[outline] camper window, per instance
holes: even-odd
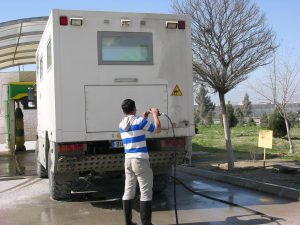
[[[41,57],[40,60],[39,64],[40,63],[39,69],[40,69],[39,75],[40,73],[40,79],[42,82],[43,78],[43,57]]]
[[[98,32],[98,47],[99,65],[145,65],[149,65],[153,64],[153,46],[152,33],[140,32]]]
[[[51,39],[50,39],[47,46],[47,70],[49,70],[52,65],[52,50]]]
[[[40,73],[40,69],[39,66],[40,68],[39,61],[39,57],[37,57],[36,60],[36,82],[39,78]]]

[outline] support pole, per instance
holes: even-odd
[[[9,104],[9,100],[6,100],[5,103],[5,112],[6,128],[6,133],[5,138],[6,142],[6,146],[5,146],[7,150],[9,150],[10,144],[10,126],[9,128],[10,120],[9,110],[10,110]]]
[[[9,100],[9,131],[10,131],[9,136],[9,145],[10,153],[14,153],[15,151],[15,101],[13,100]]]

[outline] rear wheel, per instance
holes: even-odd
[[[49,183],[49,187],[50,197],[55,200],[63,200],[70,199],[71,195],[71,183],[69,182],[57,182],[55,179],[55,174],[51,172],[51,168],[52,162],[50,152],[49,150],[48,163],[48,171]]]
[[[156,174],[158,175],[154,175],[153,184],[153,192],[158,193],[163,192],[166,188],[169,182],[169,175],[167,174]]]
[[[40,163],[38,156],[39,148],[38,149],[39,144],[38,146],[38,141],[37,139],[35,148],[36,164],[36,168],[37,176],[40,178],[47,178],[48,176],[48,172],[46,168]]]

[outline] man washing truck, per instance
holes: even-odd
[[[37,105],[38,135],[36,151],[38,177],[49,177],[49,191],[52,199],[70,199],[74,185],[79,178],[102,177],[114,177],[124,173],[124,150],[118,125],[122,116],[119,103],[126,99],[134,99],[136,103],[136,108],[142,111],[148,111],[151,106],[155,106],[162,112],[166,113],[172,120],[172,124],[164,117],[160,117],[161,132],[147,135],[147,148],[149,152],[153,175],[153,192],[163,191],[168,184],[174,157],[175,149],[178,163],[182,163],[191,146],[190,140],[194,133],[193,106],[192,59],[189,17],[185,15],[135,13],[58,10],[54,9],[51,13],[38,47],[36,54],[37,70]],[[173,127],[177,138],[173,138],[172,127]],[[154,122],[151,116],[148,121]]]
[[[120,123],[119,127],[125,154],[125,191],[122,199],[126,225],[132,225],[137,224],[132,222],[132,212],[131,201],[134,199],[136,190],[136,184],[138,180],[141,195],[140,200],[140,216],[143,225],[152,225],[151,221],[152,207],[151,200],[152,202],[153,173],[150,166],[149,157],[146,141],[146,132],[154,133],[152,132],[160,133],[161,129],[161,125],[158,116],[158,110],[155,108],[151,108],[151,112],[153,117],[154,124],[147,120],[148,112],[144,112],[141,117],[136,116],[137,109],[133,100],[129,99],[125,99],[122,103],[121,107],[125,116]]]

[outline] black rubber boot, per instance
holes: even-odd
[[[125,224],[128,225],[137,225],[136,223],[132,222],[132,211],[131,200],[122,200],[123,205],[123,209],[125,218]]]
[[[142,225],[153,225],[151,221],[152,211],[152,201],[140,201],[140,214]]]

